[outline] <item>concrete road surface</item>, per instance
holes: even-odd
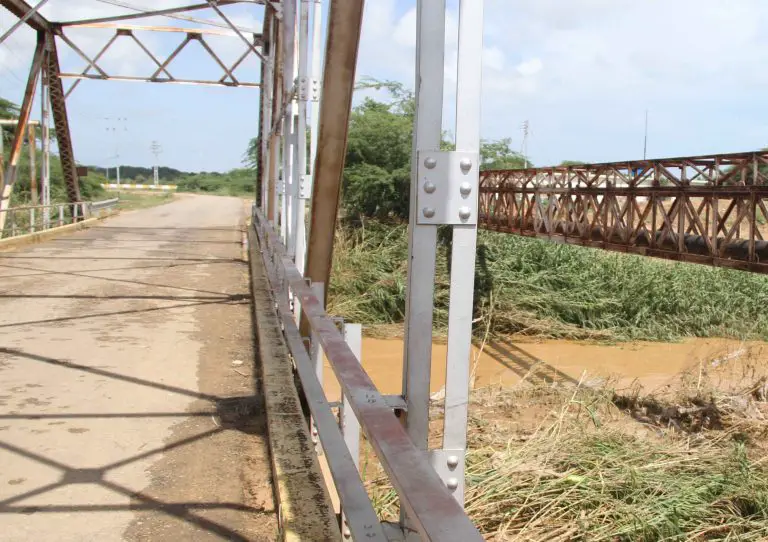
[[[238,540],[274,540],[276,530],[262,404],[255,393],[258,376],[253,360],[247,267],[242,260],[241,229],[247,208],[239,198],[180,196],[172,203],[149,209],[125,213],[94,228],[12,252],[0,252],[0,541]]]

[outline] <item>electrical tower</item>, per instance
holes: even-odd
[[[162,147],[157,141],[153,141],[150,147],[151,152],[155,155],[155,163],[153,169],[153,176],[154,184],[156,187],[159,183],[159,156],[162,152]]]

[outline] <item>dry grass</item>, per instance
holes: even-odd
[[[765,377],[768,372],[765,360],[750,359],[749,353],[719,365],[695,369],[679,378],[679,385],[653,397],[637,387],[627,390],[579,386],[543,388],[525,384],[514,389],[485,389],[473,391],[469,433],[470,451],[467,457],[466,510],[488,540],[590,540],[622,541],[701,540],[768,540],[768,457],[765,445],[768,430]],[[373,499],[384,518],[397,515],[397,497],[375,467],[365,464]]]

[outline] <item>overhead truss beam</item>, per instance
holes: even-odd
[[[23,0],[0,0],[0,4],[17,17],[23,20],[26,16],[26,22],[30,27],[39,32],[48,32],[52,30],[52,24],[44,17],[37,12],[30,4]],[[33,14],[29,15],[30,11]]]
[[[210,3],[203,3],[160,10],[146,10],[133,7],[118,0],[114,0],[114,4],[129,9],[137,10],[139,12],[132,14],[125,14],[107,17],[60,22],[56,26],[80,26],[95,23],[115,22],[159,16],[166,17],[222,27],[226,29],[226,25],[212,21],[197,19],[188,16],[178,15],[182,13],[197,10],[212,8]],[[257,0],[218,0],[217,5],[222,6],[242,3],[255,4],[263,4],[263,1]],[[252,30],[238,27],[241,31],[250,33]]]
[[[239,81],[234,71],[252,54],[261,60],[262,55],[255,47],[261,43],[262,34],[253,34],[251,44],[244,35],[238,32],[239,37],[245,41],[248,46],[240,57],[231,65],[225,64],[209,45],[205,38],[208,34],[222,35],[215,31],[200,29],[188,29],[161,27],[130,27],[108,25],[116,31],[97,54],[92,58],[88,57],[64,32],[63,28],[59,28],[55,31],[59,37],[86,61],[87,65],[81,73],[60,73],[58,77],[77,80],[66,93],[67,98],[82,80],[108,80],[214,86],[259,88],[262,84],[258,82]],[[99,63],[103,56],[121,36],[135,41],[156,67],[154,72],[145,76],[132,76],[109,74]],[[202,79],[178,79],[171,74],[169,67],[191,41],[197,41],[209,57],[213,59],[222,70],[223,74],[218,80]],[[134,34],[134,30],[155,30],[167,32],[181,33],[185,35],[180,44],[162,61]],[[105,28],[102,22],[87,27]],[[235,37],[230,33],[226,33],[226,37]],[[93,70],[98,73],[89,73]]]

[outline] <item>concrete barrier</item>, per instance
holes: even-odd
[[[0,251],[18,248],[42,242],[49,239],[62,235],[74,232],[94,226],[99,222],[117,213],[104,211],[97,217],[91,218],[75,223],[48,229],[38,232],[8,238],[0,239]]]
[[[177,185],[164,185],[142,184],[126,184],[122,183],[120,184],[112,183],[110,184],[101,184],[101,188],[112,190],[124,189],[125,190],[138,190],[161,191],[177,191]]]

